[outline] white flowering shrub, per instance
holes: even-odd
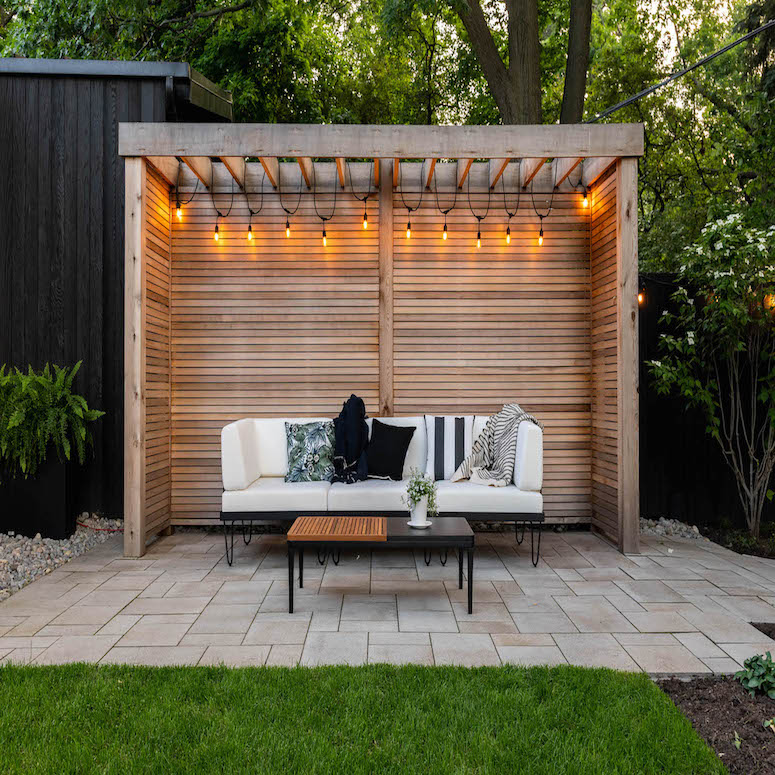
[[[427,497],[428,511],[428,516],[434,516],[438,513],[437,500],[437,487],[436,483],[432,478],[416,468],[412,468],[410,474],[410,478],[407,485],[407,492],[403,500],[404,504],[410,509],[420,502],[423,497]]]
[[[732,469],[751,533],[758,537],[763,504],[774,495],[769,486],[775,464],[775,225],[765,229],[748,227],[741,213],[734,213],[725,218],[708,223],[703,229],[699,241],[685,249],[678,275],[679,287],[673,295],[674,311],[664,311],[661,317],[660,359],[649,363],[658,393],[680,395],[689,406],[701,409],[706,417],[708,433],[718,442],[728,466]]]

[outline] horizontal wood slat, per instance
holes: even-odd
[[[330,540],[335,541],[387,541],[387,521],[385,517],[372,517],[342,516],[332,515],[324,517],[300,517],[296,519],[286,535],[289,540],[301,542],[314,542]]]

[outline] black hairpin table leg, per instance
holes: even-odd
[[[304,555],[303,544],[300,544],[298,552],[299,576],[300,583],[299,584],[300,588],[303,588],[303,563]]]
[[[464,551],[461,547],[456,551],[458,552],[459,568],[459,589],[463,589],[463,567]]]
[[[287,549],[288,553],[289,590],[289,613],[293,613],[293,600],[294,578],[294,548],[289,544]]]
[[[468,551],[468,615],[472,614],[473,600],[473,573],[474,553],[474,549],[470,548]]]

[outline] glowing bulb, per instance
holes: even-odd
[[[290,225],[289,220],[290,219],[286,218],[285,230],[286,238],[290,238]]]
[[[544,239],[542,226],[539,232],[538,243],[539,246],[542,246]]]
[[[322,240],[323,246],[327,246],[327,236],[325,228],[322,231]]]
[[[214,228],[214,240],[217,242],[219,239],[219,226],[216,222],[216,224]]]
[[[182,220],[182,209],[180,204],[178,203],[176,206],[176,215],[178,219],[178,220]]]
[[[447,240],[448,234],[447,230],[447,226],[446,222],[445,222],[443,230],[443,236],[442,234],[443,240]]]
[[[250,241],[254,240],[253,239],[252,225],[249,224],[247,234],[247,239]]]
[[[765,310],[775,310],[775,294],[767,294],[764,298],[763,302]]]
[[[506,244],[509,245],[510,243],[511,238],[510,231],[510,227],[507,227],[506,234]]]
[[[368,218],[366,210],[364,210],[363,219],[363,228],[365,231],[368,227]]]
[[[588,195],[586,190],[585,189],[583,196],[583,205],[584,207],[588,207]]]
[[[479,230],[477,233],[477,248],[481,248],[481,233]]]
[[[411,222],[407,220],[406,234],[406,238],[409,239],[411,236]]]
[[[638,304],[641,305],[643,304],[644,300],[644,294],[642,291],[638,293]]]

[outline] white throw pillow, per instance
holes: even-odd
[[[449,480],[464,458],[470,454],[473,442],[473,416],[436,416],[426,415],[425,420],[428,450],[427,455],[426,474],[435,480]]]

